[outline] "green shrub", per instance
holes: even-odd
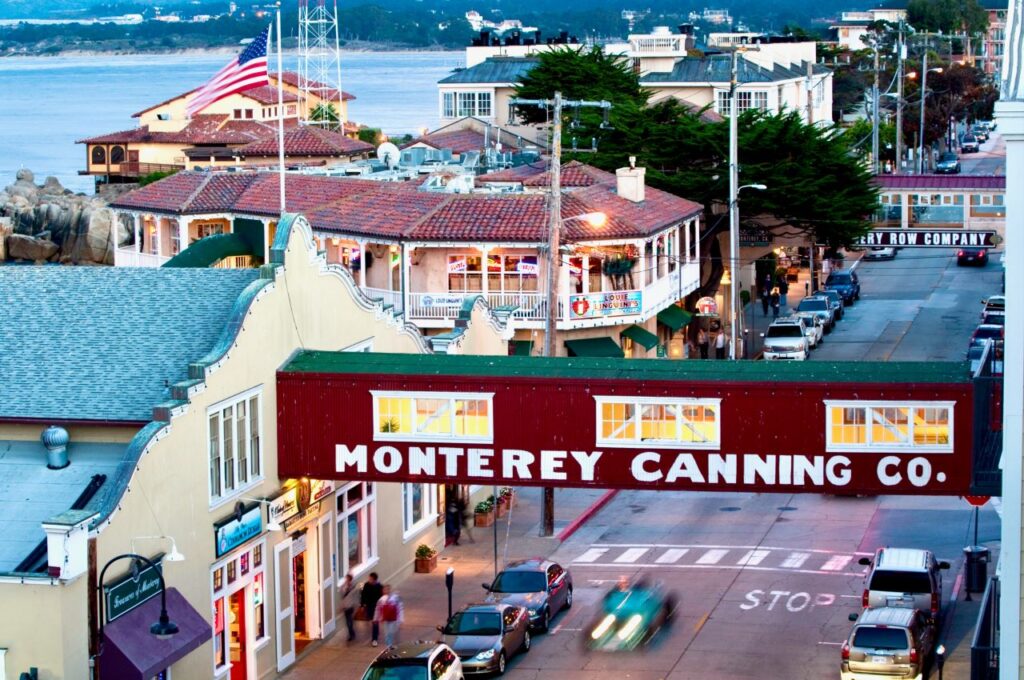
[[[437,554],[436,550],[430,546],[426,544],[420,544],[415,551],[415,555],[416,559],[428,559],[432,557]]]

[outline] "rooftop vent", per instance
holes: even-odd
[[[41,437],[42,443],[47,450],[47,467],[54,470],[66,468],[70,463],[67,452],[67,447],[70,438],[67,430],[61,427],[51,425],[42,432]]]

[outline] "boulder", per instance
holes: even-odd
[[[17,171],[16,176],[16,181],[23,181],[34,184],[35,178],[34,173],[30,169],[22,168]]]
[[[0,263],[6,259],[6,237],[12,233],[12,229],[9,218],[0,217]]]
[[[56,177],[52,176],[48,176],[39,190],[40,195],[62,195],[66,192],[64,188]]]
[[[53,242],[39,239],[21,234],[9,234],[6,239],[7,256],[11,259],[17,259],[35,261],[47,261],[59,252],[59,247]]]
[[[77,233],[74,247],[71,252],[72,260],[79,263],[113,264],[113,247],[112,243],[113,235],[114,217],[112,212],[107,209],[102,209],[83,213],[83,217],[88,214],[88,219],[81,220],[80,224],[85,227]]]

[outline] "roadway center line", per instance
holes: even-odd
[[[694,635],[697,635],[705,624],[709,618],[711,612],[705,612],[702,616],[697,623],[694,628]]]

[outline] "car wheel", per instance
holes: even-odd
[[[564,609],[571,609],[573,602],[573,591],[570,587],[567,592],[566,599],[564,606]]]
[[[524,654],[530,650],[532,640],[529,630],[525,631],[523,641],[521,646],[521,650]]]
[[[547,607],[543,610],[540,623],[538,627],[541,632],[548,632],[550,625],[550,611]]]
[[[504,651],[500,651],[498,659],[498,663],[495,675],[500,676],[505,674],[506,668],[506,656]]]

